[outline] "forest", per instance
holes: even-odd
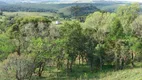
[[[134,3],[132,4],[127,4],[119,6],[114,12],[110,12],[101,10],[94,6],[82,7],[77,6],[73,6],[70,8],[72,13],[71,19],[66,19],[60,16],[62,23],[58,24],[54,24],[57,19],[53,20],[51,17],[39,16],[22,16],[18,15],[10,16],[6,16],[1,10],[0,15],[0,80],[141,80],[142,68],[142,33],[141,29],[142,25],[142,16],[140,10],[140,3]],[[84,21],[80,21],[77,16],[86,16]],[[87,14],[87,9],[92,10],[94,11],[90,11],[89,10]],[[80,12],[85,11],[82,13]]]
[[[57,13],[62,11],[63,10],[64,10],[63,13],[67,11],[68,11],[68,9],[72,7],[77,5],[79,7],[83,7],[86,11],[85,7],[89,7],[88,10],[88,11],[90,10],[94,10],[93,7],[96,7],[103,10],[107,11],[112,12],[120,5],[126,4],[124,3],[104,3],[106,2],[102,3],[74,3],[62,4],[64,3],[58,4],[44,4],[40,3],[42,4],[27,3],[23,3],[9,4],[1,2],[0,3],[0,9],[4,11],[11,12],[25,11],[28,12],[54,12],[52,13],[56,12]]]

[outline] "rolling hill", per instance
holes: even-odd
[[[8,3],[14,4],[17,3],[97,3],[95,2],[101,3],[106,2],[104,3],[117,2],[115,3],[120,2],[125,2],[126,0],[122,1],[118,0],[0,0],[1,1]],[[127,2],[128,2],[129,1],[127,1]]]

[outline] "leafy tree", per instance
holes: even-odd
[[[27,17],[23,18],[20,18],[16,19],[14,24],[12,26],[9,31],[10,31],[10,35],[11,39],[12,39],[14,40],[17,47],[17,52],[19,56],[21,54],[21,50],[28,50],[23,48],[26,48],[28,45],[28,41],[29,41],[33,38],[43,37],[48,35],[48,32],[44,32],[48,29],[48,27],[51,21],[48,20],[48,19],[41,17]]]
[[[141,32],[141,19],[142,17],[140,16],[138,16],[132,23],[130,27],[131,31],[131,36],[132,36],[130,40],[131,46],[131,54],[133,55],[133,59],[134,61],[134,57],[139,57],[139,59],[141,59],[140,54],[141,56],[141,41],[142,37]],[[137,55],[139,56],[136,56]]]
[[[12,26],[9,31],[10,31],[10,35],[11,39],[12,39],[17,47],[16,52],[17,52],[19,56],[23,53],[29,54],[34,53],[36,56],[34,62],[35,66],[37,66],[33,69],[35,70],[36,68],[40,68],[39,69],[38,75],[40,76],[42,75],[42,71],[44,70],[45,63],[46,58],[44,57],[43,59],[44,54],[47,52],[46,49],[45,45],[42,44],[46,43],[42,41],[45,40],[50,40],[55,37],[57,37],[55,36],[57,35],[53,36],[52,37],[53,33],[52,29],[49,28],[50,23],[52,22],[47,19],[42,17],[26,17],[24,18],[15,18],[15,22]]]
[[[61,42],[63,39],[64,43],[64,47],[66,48],[63,48],[65,52],[67,55],[67,70],[73,71],[72,70],[73,63],[75,62],[75,61],[79,53],[80,53],[79,50],[81,46],[80,47],[81,42],[81,38],[80,38],[82,34],[81,29],[82,31],[82,29],[79,23],[77,22],[75,22],[69,23],[68,22],[64,24],[60,29],[61,29],[60,33],[61,37]]]
[[[3,15],[3,13],[0,9],[0,15]]]
[[[9,54],[13,52],[15,47],[11,42],[12,41],[8,38],[9,37],[5,35],[7,34],[0,34],[0,60],[2,60],[6,59]]]
[[[99,63],[95,65],[100,65],[100,69],[102,69],[103,61],[103,57],[105,53],[104,54],[104,50],[105,46],[104,45],[106,41],[105,41],[107,37],[109,32],[110,32],[110,26],[113,20],[116,15],[115,14],[107,13],[96,12],[88,16],[85,22],[85,26],[82,28],[85,28],[85,32],[86,32],[88,33],[84,35],[86,35],[91,38],[87,38],[88,39],[92,38],[91,39],[91,40],[86,41],[89,42],[93,40],[94,41],[90,44],[94,45],[93,44],[95,45],[91,47],[94,48],[91,50],[95,50],[90,53],[95,54],[96,57],[93,58],[96,58],[96,61],[94,62]],[[91,58],[93,56],[92,54]],[[92,60],[91,60],[89,61],[94,61]]]
[[[122,6],[119,7],[116,12],[121,21],[122,25],[124,29],[124,32],[128,34],[130,31],[130,25],[138,16],[140,9],[140,5],[138,3],[134,3],[134,4]]]
[[[15,79],[19,80],[30,79],[32,75],[34,67],[34,63],[33,65],[34,60],[33,57],[34,59],[33,55],[22,55],[20,56],[16,54],[18,53],[13,53],[15,54],[10,54],[7,59],[3,61],[1,68],[2,73],[1,73],[0,77],[3,79],[9,80],[10,79]]]

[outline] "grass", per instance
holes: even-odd
[[[112,72],[111,71],[111,75],[106,74],[106,77],[99,79],[102,80],[142,80],[142,68],[136,68],[132,69],[129,69],[123,70]]]
[[[6,16],[16,16],[14,15],[23,16],[50,16],[55,17],[59,15],[55,13],[45,12],[4,12],[3,14]]]
[[[55,70],[57,69],[52,68],[53,71],[46,70],[43,72],[43,76],[44,77],[40,78],[36,76],[33,77],[33,80],[142,80],[142,71],[141,62],[140,64],[138,63],[137,67],[133,68],[129,66],[123,70],[121,70],[117,71],[113,69],[112,70],[113,66],[104,66],[102,71],[97,70],[99,71],[90,72],[90,71],[89,67],[85,65],[79,66],[80,65],[76,65],[73,67],[73,71],[72,72],[67,74],[65,70],[61,71]]]

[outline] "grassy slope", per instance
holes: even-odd
[[[20,16],[49,16],[54,17],[52,16],[57,17],[58,17],[58,14],[54,13],[46,12],[4,12],[4,15],[9,16],[19,15]]]
[[[64,73],[66,72],[60,72],[59,70],[60,74],[57,74],[57,70],[55,70],[49,74],[49,72],[45,71],[43,74],[43,78],[33,77],[34,80],[142,80],[142,67],[132,68],[128,68],[123,70],[115,71],[111,69],[108,68],[108,69],[102,71],[94,72],[93,73],[89,71],[89,67],[78,67],[76,66],[73,72],[67,75],[69,75],[70,76],[66,76],[67,74]]]
[[[142,68],[135,68],[133,69],[122,70],[115,72],[111,72],[111,75],[107,75],[106,77],[99,79],[102,80],[142,80]]]

